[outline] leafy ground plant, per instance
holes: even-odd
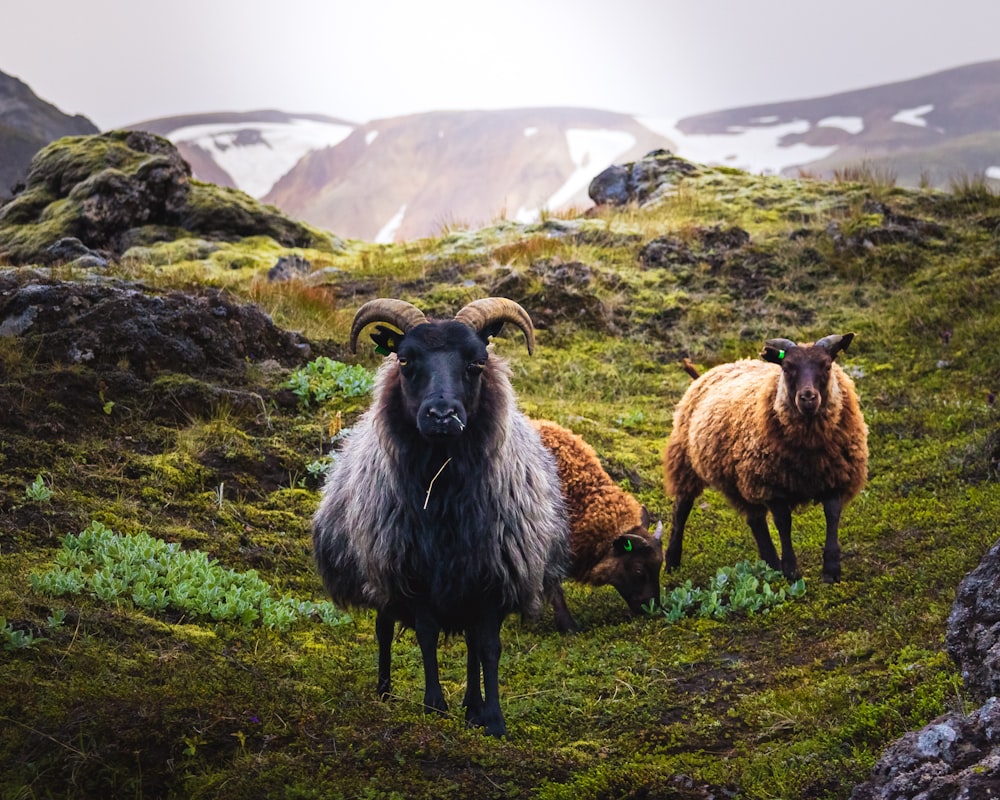
[[[75,595],[86,592],[107,603],[131,602],[139,609],[156,613],[170,609],[187,617],[237,623],[246,626],[260,625],[283,632],[302,619],[317,619],[330,626],[345,623],[350,619],[330,603],[297,600],[287,594],[276,600],[269,584],[262,580],[255,570],[239,572],[225,568],[214,562],[203,551],[183,551],[178,545],[155,538],[146,533],[122,535],[95,521],[78,535],[67,535],[56,555],[56,567],[30,576],[35,592],[54,596]]]
[[[286,384],[298,398],[302,406],[307,408],[314,404],[321,405],[336,397],[349,398],[363,397],[371,391],[374,380],[373,373],[361,365],[349,365],[322,355],[302,368],[294,371]]]
[[[752,614],[761,612],[792,599],[802,597],[805,593],[805,583],[801,577],[790,585],[773,587],[785,580],[781,573],[768,567],[764,560],[753,563],[744,561],[733,566],[721,567],[706,587],[695,587],[690,579],[661,595],[660,610],[669,623],[688,616],[720,619],[730,614]]]

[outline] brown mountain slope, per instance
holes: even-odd
[[[590,179],[613,161],[631,160],[653,149],[673,146],[669,140],[647,129],[627,115],[592,110],[547,108],[494,111],[437,112],[375,121],[359,127],[339,145],[307,154],[264,198],[293,216],[355,239],[404,239],[432,235],[451,224],[479,224],[501,217],[526,216],[540,208],[571,203],[589,204],[585,190]]]

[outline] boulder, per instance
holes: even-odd
[[[970,800],[974,798],[1000,797],[1000,702],[992,697],[985,705],[968,716],[953,712],[939,717],[919,731],[907,733],[888,748],[873,770],[870,779],[852,790],[851,800],[904,800],[920,798],[927,800]]]
[[[854,789],[850,800],[900,800],[904,798],[925,798],[929,800],[965,800],[969,798],[1000,797],[1000,702],[995,695],[1000,694],[1000,545],[998,541],[976,568],[960,583],[946,629],[946,648],[961,670],[966,689],[984,701],[984,705],[969,715],[952,712],[939,717],[920,730],[908,733],[888,747],[874,768],[868,781]]]
[[[47,251],[62,239],[75,238],[98,259],[118,259],[128,248],[192,236],[207,240],[230,242],[253,236],[268,236],[284,247],[301,247],[332,251],[344,246],[333,236],[299,222],[237,190],[191,180],[191,169],[168,139],[140,131],[113,131],[99,135],[64,137],[42,149],[34,158],[24,189],[0,209],[0,259],[15,265],[50,263]]]
[[[966,688],[981,699],[1000,694],[1000,540],[988,552],[977,567],[965,577],[959,585],[946,628],[946,648],[961,670]]]
[[[692,175],[698,169],[694,164],[665,150],[655,150],[646,155],[643,159],[623,165],[612,165],[597,175],[588,186],[588,194],[595,204],[618,206],[635,203],[641,206],[658,199],[675,184],[678,176]]]

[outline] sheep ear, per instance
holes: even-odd
[[[830,335],[823,338],[815,343],[815,347],[821,347],[827,350],[831,358],[835,358],[840,351],[846,350],[856,334],[849,333],[842,335]]]
[[[641,524],[643,528],[648,529],[652,522],[652,518],[648,510],[645,505],[640,505],[641,512],[640,516],[641,520]]]
[[[785,356],[786,352],[797,347],[797,345],[789,339],[779,339],[766,340],[764,349],[760,353],[761,358],[771,363],[781,364]]]
[[[505,322],[504,319],[496,322],[487,324],[480,330],[478,332],[479,337],[487,344],[489,344],[491,337],[498,336],[502,330]]]
[[[397,352],[403,338],[404,334],[386,326],[380,324],[375,326],[375,332],[370,334],[371,339],[376,344],[375,351],[380,354],[385,355]]]

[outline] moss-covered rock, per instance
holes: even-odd
[[[190,167],[167,139],[140,131],[113,131],[104,134],[62,138],[42,149],[35,157],[24,189],[0,209],[0,259],[12,264],[52,263],[56,260],[47,249],[63,237],[73,237],[110,258],[118,258],[131,247],[190,236],[209,240],[231,242],[255,235],[267,236],[286,247],[311,248],[331,252],[343,246],[334,236],[293,220],[273,206],[265,206],[242,192],[192,180]]]

